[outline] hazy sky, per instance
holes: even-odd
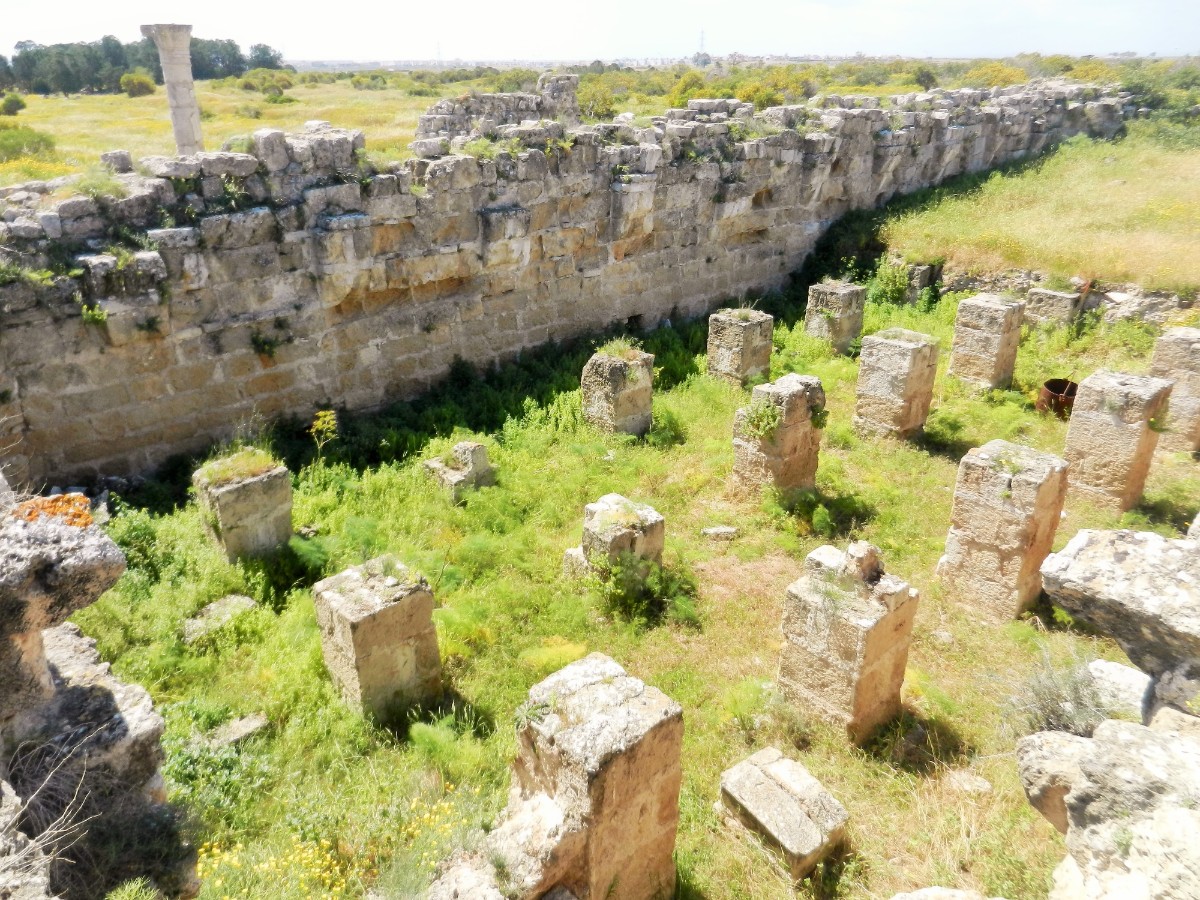
[[[703,29],[706,49],[712,53],[849,55],[855,53],[919,56],[1002,56],[1024,51],[1104,54],[1125,51],[1165,55],[1200,54],[1200,0],[850,0],[815,2],[788,0],[612,0],[605,2],[515,2],[511,0],[453,0],[442,3],[363,0],[335,3],[210,0],[189,4],[124,0],[112,4],[91,0],[0,0],[0,53],[10,55],[17,40],[47,43],[93,40],[110,33],[127,42],[141,37],[137,26],[149,22],[193,23],[197,37],[236,39],[244,48],[257,41],[269,44],[293,59],[434,59],[560,59],[685,56],[698,50]]]

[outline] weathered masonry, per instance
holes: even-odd
[[[480,366],[515,357],[522,350],[638,317],[642,325],[703,314],[728,297],[778,288],[799,267],[826,226],[848,211],[1033,153],[1078,132],[1109,136],[1120,128],[1126,100],[1083,86],[1046,84],[988,91],[945,91],[894,98],[885,109],[875,98],[828,98],[820,104],[770,108],[757,117],[736,101],[695,101],[640,128],[622,122],[566,129],[559,122],[496,124],[494,133],[531,149],[490,159],[453,155],[414,159],[376,173],[363,160],[364,135],[311,122],[299,135],[264,129],[254,134],[247,151],[143,159],[138,173],[117,174],[126,196],[57,199],[65,185],[53,181],[0,190],[0,256],[32,273],[68,260],[54,280],[16,276],[0,287],[0,453],[5,471],[18,483],[146,470],[173,453],[198,450],[251,416],[304,415],[329,404],[362,411],[420,393],[444,376],[456,355]],[[458,143],[437,138],[434,154]]]

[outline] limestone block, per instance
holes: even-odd
[[[292,486],[290,472],[280,464],[261,474],[226,482],[213,482],[206,478],[203,467],[193,475],[197,501],[207,530],[223,547],[230,561],[245,556],[258,556],[268,554],[287,544],[291,537]]]
[[[1029,803],[1039,812],[1061,833],[1067,833],[1068,823],[1065,797],[1080,776],[1079,761],[1089,748],[1088,739],[1064,732],[1042,732],[1021,738],[1016,745],[1016,755],[1019,775]]]
[[[783,756],[778,749],[767,747],[722,773],[720,781],[720,804],[727,820],[761,837],[770,848],[781,855],[786,869],[793,880],[800,880],[809,874],[820,861],[844,842],[848,812],[801,764]]]
[[[196,616],[184,621],[183,638],[185,644],[193,644],[214,633],[238,616],[255,608],[257,604],[252,598],[242,595],[229,595],[205,606]]]
[[[54,517],[42,516],[31,522],[8,516],[0,528],[0,685],[0,723],[51,696],[54,684],[46,658],[42,631],[63,623],[72,613],[95,602],[125,571],[125,558],[116,545],[98,526],[79,527]]]
[[[1068,324],[1076,319],[1082,308],[1082,295],[1076,292],[1062,292],[1039,288],[1033,288],[1028,291],[1025,302],[1024,321],[1031,324],[1040,324],[1046,322]]]
[[[453,447],[449,463],[439,459],[427,460],[424,464],[426,471],[433,477],[449,492],[454,503],[462,503],[466,490],[495,485],[495,473],[488,459],[486,446],[480,443],[463,441]]]
[[[858,381],[856,411],[853,421],[855,429],[861,433],[893,436],[904,439],[914,435],[923,429],[931,405],[938,358],[938,347],[933,337],[899,328],[891,328],[863,338]]]
[[[441,692],[441,667],[436,633],[432,618],[434,600],[427,581],[387,555],[375,559],[317,583],[313,589],[324,660],[332,678],[345,700],[355,707],[385,721],[406,706],[438,698]]]
[[[990,294],[980,294],[961,301],[957,312],[949,373],[987,389],[1008,388],[1011,384],[1019,344],[1025,304]]]
[[[1067,493],[1067,463],[1061,458],[997,439],[968,452],[960,462],[945,553],[938,565],[938,574],[951,593],[997,620],[1013,619],[1035,602],[1041,591],[1041,564],[1051,549]]]
[[[854,542],[844,553],[829,545],[816,549],[806,558],[804,575],[787,589],[782,620],[783,641],[778,680],[783,697],[830,722],[844,726],[853,743],[864,744],[877,728],[900,713],[900,696],[919,594],[896,576],[884,574],[877,549],[864,542]]]
[[[805,318],[805,330],[810,335],[830,341],[838,353],[846,353],[855,339],[861,335],[866,297],[866,289],[861,286],[843,282],[825,282],[812,285],[809,289]]]
[[[1193,541],[1168,539],[1156,534],[1127,531],[1096,531],[1084,529],[1074,536],[1062,550],[1047,557],[1042,566],[1044,588],[1049,597],[1073,616],[1113,638],[1140,670],[1158,678],[1175,672],[1193,678],[1200,678],[1200,556]]]
[[[750,406],[739,409],[735,415],[733,444],[734,448],[733,482],[738,491],[753,492],[769,486],[784,491],[813,488],[818,465],[825,397],[821,382],[817,377],[789,374],[772,383],[757,386],[753,389]]]
[[[721,310],[710,315],[707,348],[707,374],[741,385],[757,375],[769,373],[774,321],[772,316],[752,309]]]
[[[604,563],[615,563],[624,554],[657,563],[661,562],[665,535],[665,519],[649,505],[636,503],[618,494],[610,493],[585,507],[581,547],[569,550],[564,560],[565,575],[575,576],[591,570],[592,560]]]
[[[1187,533],[1188,537],[1195,540],[1200,541],[1200,513],[1198,513],[1196,519],[1194,520]]]
[[[1143,721],[1154,704],[1154,686],[1150,677],[1136,668],[1107,660],[1097,659],[1088,663],[1088,670],[1100,701],[1107,713],[1120,715]]]
[[[1160,438],[1160,447],[1169,450],[1188,452],[1200,452],[1200,328],[1170,328],[1160,337],[1156,345],[1149,375],[1174,381],[1175,385],[1171,393],[1166,429]]]
[[[125,174],[133,172],[134,168],[131,153],[127,150],[114,150],[105,152],[100,155],[101,164],[115,174]]]
[[[649,431],[652,421],[652,401],[653,355],[630,348],[621,357],[598,353],[594,354],[585,365],[582,376],[583,411],[585,420],[602,431],[643,436]]]
[[[563,809],[565,822],[576,824],[583,837],[578,859],[544,889],[560,885],[579,897],[627,900],[673,895],[675,881],[674,848],[678,821],[683,727],[682,708],[660,691],[627,674],[614,660],[595,652],[557,672],[531,688],[517,739],[517,758],[514,763],[510,809],[537,795],[548,795]]]
[[[1132,508],[1140,501],[1172,390],[1172,382],[1164,379],[1099,370],[1080,384],[1071,416],[1064,455],[1071,467],[1070,488],[1102,504],[1125,510]]]

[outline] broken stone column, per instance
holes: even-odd
[[[752,309],[734,309],[715,312],[709,318],[707,349],[707,373],[741,386],[755,376],[769,374],[772,349],[773,316]]]
[[[168,100],[177,151],[179,155],[192,155],[203,151],[199,106],[195,94],[190,55],[192,25],[167,24],[141,25],[143,35],[153,40],[159,53]]]
[[[1074,321],[1081,311],[1083,302],[1081,294],[1076,292],[1062,292],[1039,288],[1032,288],[1027,293],[1025,303],[1024,322],[1035,325],[1048,322],[1066,325]]]
[[[1152,376],[1174,381],[1166,429],[1159,440],[1163,449],[1193,453],[1200,452],[1200,328],[1170,328],[1160,337],[1156,345],[1150,372]]]
[[[616,356],[601,352],[594,354],[584,367],[581,384],[584,420],[603,431],[643,436],[650,430],[652,419],[652,401],[653,355],[631,348]]]
[[[960,462],[945,553],[938,565],[938,574],[952,594],[998,620],[1013,619],[1034,603],[1041,592],[1041,564],[1051,549],[1067,492],[1067,462],[1057,457],[999,439],[968,452]]]
[[[1069,425],[1064,456],[1071,467],[1070,488],[1106,505],[1127,510],[1137,505],[1141,498],[1172,390],[1172,382],[1165,379],[1100,370],[1084,380],[1078,390]]]
[[[465,491],[495,484],[495,473],[489,461],[486,446],[477,442],[459,442],[453,447],[449,460],[435,459],[425,461],[424,468],[450,493],[453,503],[463,502]]]
[[[665,535],[665,519],[649,505],[636,503],[618,494],[610,493],[585,506],[581,547],[569,548],[564,555],[564,572],[570,577],[579,577],[593,572],[595,566],[616,563],[624,555],[661,564]]]
[[[824,416],[825,397],[821,381],[814,376],[789,374],[772,383],[757,386],[753,389],[750,406],[738,409],[734,421],[734,454],[733,481],[739,490],[750,493],[771,486],[783,491],[814,488]]]
[[[1024,310],[1024,303],[985,293],[964,300],[960,303],[956,317],[952,351],[949,369],[950,374],[987,389],[1006,389],[1011,385],[1020,339]]]
[[[385,555],[317,583],[313,589],[324,659],[331,676],[347,703],[385,722],[406,707],[438,698],[442,690],[440,656],[433,619],[434,598],[426,581],[393,558]]]
[[[803,765],[786,757],[777,748],[767,748],[756,753],[721,774],[719,810],[726,822],[761,838],[766,845],[782,857],[783,866],[793,880],[803,879],[826,857],[845,841],[846,810]]]
[[[853,424],[858,433],[892,436],[903,439],[913,436],[923,429],[931,405],[938,358],[938,346],[932,337],[900,328],[890,328],[863,339],[857,390],[857,401]]]
[[[248,470],[247,474],[240,474],[236,467],[224,467],[221,459],[200,468],[193,474],[193,483],[203,522],[210,535],[221,544],[231,562],[242,557],[267,555],[286,545],[292,536],[292,487],[290,474],[285,466],[271,463]]]
[[[805,316],[805,332],[811,336],[830,341],[838,353],[845,354],[861,333],[866,299],[866,288],[846,282],[824,282],[810,285]]]
[[[778,681],[783,697],[832,723],[844,726],[852,742],[862,745],[878,727],[896,716],[901,710],[900,697],[919,593],[899,578],[884,573],[878,549],[864,542],[853,542],[845,553],[832,546],[822,546],[807,556],[803,576],[787,588],[782,621],[783,638]]]

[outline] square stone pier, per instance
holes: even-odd
[[[772,383],[757,386],[753,389],[750,406],[739,409],[735,415],[733,444],[734,448],[733,483],[739,491],[751,493],[771,486],[783,491],[812,488],[815,484],[825,400],[822,384],[817,377],[789,374]]]
[[[1174,383],[1166,379],[1100,370],[1080,383],[1069,425],[1064,456],[1070,466],[1070,489],[1119,510],[1128,510],[1140,502]]]
[[[564,556],[564,573],[569,577],[580,577],[595,572],[594,566],[617,563],[623,554],[660,564],[665,538],[665,519],[649,505],[636,503],[616,493],[610,493],[585,506],[581,546],[568,549]]]
[[[1066,460],[999,439],[969,451],[960,462],[945,553],[938,565],[938,575],[957,598],[998,621],[1013,619],[1032,605],[1041,592],[1041,564],[1051,550],[1069,484]]]
[[[456,444],[452,449],[449,462],[438,459],[424,461],[424,469],[448,491],[454,504],[461,503],[467,491],[495,484],[495,472],[489,461],[486,446],[477,442],[464,441]]]
[[[1200,453],[1200,328],[1170,328],[1160,337],[1156,345],[1150,372],[1152,376],[1175,381],[1171,396],[1166,431],[1160,436],[1160,447],[1167,450]]]
[[[405,707],[438,698],[442,689],[440,657],[432,613],[435,604],[427,581],[392,558],[385,555],[317,583],[313,589],[324,660],[333,680],[348,703],[382,721],[392,718]]]
[[[286,545],[292,536],[292,487],[290,473],[286,467],[277,465],[257,474],[225,481],[213,475],[209,465],[194,472],[193,483],[204,524],[211,536],[221,544],[230,562],[242,557],[268,555]]]
[[[1036,325],[1047,322],[1052,322],[1065,325],[1075,321],[1082,309],[1083,302],[1081,293],[1073,292],[1063,292],[1040,288],[1033,288],[1028,291],[1026,296],[1024,318],[1025,322]]]
[[[860,434],[888,435],[905,440],[923,430],[931,406],[938,359],[938,345],[931,336],[899,328],[890,328],[863,339],[857,390],[857,402],[853,425]]]
[[[650,430],[652,422],[652,405],[653,355],[634,349],[628,349],[620,357],[598,352],[591,357],[584,367],[581,383],[584,419],[590,424],[603,431],[643,436]]]
[[[956,318],[949,373],[985,389],[1006,389],[1011,385],[1020,340],[1024,309],[1023,302],[984,293],[964,300],[960,303]]]
[[[756,376],[769,374],[771,357],[774,320],[772,316],[756,310],[743,308],[714,312],[709,318],[707,350],[707,370],[709,374],[741,386]]]
[[[784,698],[825,720],[844,727],[853,743],[864,744],[878,727],[895,717],[901,710],[901,692],[919,593],[899,578],[884,573],[878,549],[864,542],[853,542],[845,553],[828,544],[812,552],[805,560],[803,576],[787,588],[782,621],[783,639],[778,680]]]
[[[853,342],[861,334],[866,300],[866,288],[846,282],[822,282],[809,287],[805,317],[805,332],[812,336],[830,341],[838,353],[845,354]]]

